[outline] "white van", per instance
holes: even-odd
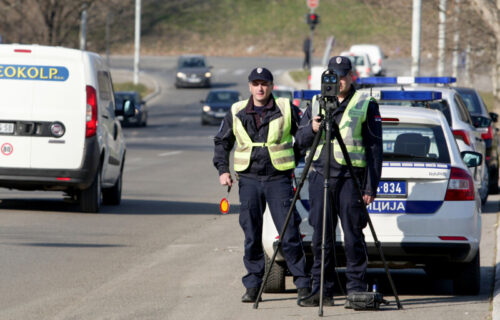
[[[372,70],[375,75],[380,76],[385,75],[385,70],[383,66],[383,61],[387,58],[378,45],[368,44],[357,44],[351,46],[349,50],[350,52],[359,53],[364,53],[368,54],[372,64]]]
[[[64,191],[74,200],[78,201],[82,212],[98,212],[101,203],[118,205],[121,199],[122,175],[126,149],[120,124],[116,117],[121,111],[116,112],[112,83],[110,73],[103,59],[95,53],[59,47],[10,44],[0,46],[0,95],[2,99],[0,106],[0,187],[23,190],[43,190]],[[134,112],[134,105],[129,101],[124,104],[126,117]]]

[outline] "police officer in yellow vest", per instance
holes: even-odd
[[[327,219],[325,245],[325,271],[323,301],[324,306],[333,305],[334,274],[335,270],[333,251],[334,241],[333,237],[339,216],[344,234],[344,246],[346,257],[347,294],[366,291],[367,285],[365,276],[367,265],[367,254],[363,231],[367,224],[367,220],[362,208],[374,200],[382,168],[382,129],[378,104],[367,95],[357,93],[353,85],[351,61],[346,57],[336,56],[329,61],[328,69],[333,69],[340,77],[340,91],[338,95],[339,106],[333,112],[334,121],[339,125],[340,133],[349,153],[356,176],[361,185],[363,197],[363,203],[359,199],[340,147],[334,138],[330,157],[329,198],[329,206],[327,210]],[[324,184],[324,167],[326,156],[323,139],[314,154],[312,168],[309,173],[309,191],[310,209],[309,222],[313,229],[312,249],[314,257],[312,271],[312,292],[310,296],[299,301],[299,306],[319,306],[320,282]],[[320,127],[321,116],[324,112],[314,98],[301,120],[300,127],[296,136],[296,143],[301,148],[306,149],[311,147],[316,133]]]
[[[275,99],[272,94],[273,76],[267,68],[256,68],[249,75],[250,99],[235,103],[227,113],[214,140],[215,146],[213,162],[219,173],[220,184],[231,186],[233,182],[229,167],[229,155],[236,141],[236,148],[234,154],[234,168],[239,178],[239,194],[241,203],[239,221],[245,235],[243,261],[248,273],[241,279],[246,289],[241,302],[255,302],[262,282],[265,269],[265,260],[262,241],[263,212],[268,205],[277,230],[281,231],[291,204],[293,193],[291,176],[296,164],[296,158],[293,145],[293,135],[297,132],[299,122],[298,109],[290,103],[289,99],[281,98]],[[298,298],[304,298],[310,294],[310,277],[306,272],[306,264],[299,227],[301,220],[297,212],[294,212],[282,242],[282,250],[298,291]]]

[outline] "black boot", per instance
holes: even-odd
[[[256,287],[258,288],[247,288],[245,293],[242,297],[241,300],[243,303],[252,303],[256,301],[259,291],[260,288]],[[261,301],[262,301],[262,299],[258,300]]]
[[[298,288],[297,290],[298,296],[298,300],[301,300],[306,298],[310,296],[311,294],[311,289],[308,287],[304,287],[306,288]]]
[[[298,301],[298,305],[302,307],[314,307],[319,306],[320,297],[320,293],[318,292],[306,298],[305,298]],[[328,296],[323,296],[323,306],[334,306],[334,300],[333,296],[327,297]]]

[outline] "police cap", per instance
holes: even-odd
[[[273,76],[271,72],[267,69],[262,67],[259,67],[252,70],[248,77],[249,82],[253,81],[260,80],[271,82],[273,82]]]
[[[347,76],[348,72],[352,70],[352,65],[350,59],[346,57],[342,56],[333,56],[329,61],[328,65],[328,69],[335,71],[340,77]]]

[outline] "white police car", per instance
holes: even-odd
[[[481,234],[481,202],[468,168],[477,166],[482,160],[482,155],[472,151],[459,151],[452,132],[443,114],[439,111],[395,106],[381,105],[380,109],[383,127],[384,160],[382,174],[377,196],[374,202],[367,207],[378,238],[382,245],[385,257],[391,266],[424,268],[428,273],[439,277],[452,279],[455,294],[478,294],[480,282],[479,245]],[[308,223],[307,179],[297,204],[297,209],[302,218],[301,228],[306,253],[310,253],[312,229]],[[285,289],[286,264],[280,253],[265,288],[267,292],[277,292]],[[267,210],[264,215],[263,244],[267,256],[271,258],[278,234]],[[364,232],[367,244],[370,266],[380,266],[380,258],[369,228],[365,228]],[[337,232],[337,254],[343,255],[342,242],[343,236],[340,228]],[[297,177],[302,174],[303,165],[295,170]]]
[[[489,188],[489,176],[488,167],[486,161],[486,146],[481,132],[476,128],[465,103],[459,93],[454,89],[450,87],[438,87],[422,86],[422,84],[431,84],[448,85],[456,81],[456,78],[446,77],[374,77],[370,78],[359,78],[358,83],[378,86],[359,90],[363,92],[368,92],[382,104],[399,105],[415,107],[421,107],[440,110],[445,116],[458,144],[460,151],[475,151],[483,154],[483,161],[478,167],[470,169],[472,174],[483,205],[487,200]],[[401,99],[400,92],[406,92],[404,99]],[[400,86],[383,87],[377,85],[396,85]],[[381,96],[381,91],[385,91],[385,96]],[[407,86],[416,84],[419,86]]]
[[[135,110],[130,101],[125,102],[123,109],[116,110],[110,72],[104,60],[99,55],[90,52],[59,47],[9,44],[0,46],[0,95],[3,99],[0,108],[0,187],[9,189],[59,191],[66,192],[73,200],[77,200],[83,212],[98,212],[101,202],[118,205],[121,199],[122,177],[126,149],[120,124],[117,115],[132,116]]]

